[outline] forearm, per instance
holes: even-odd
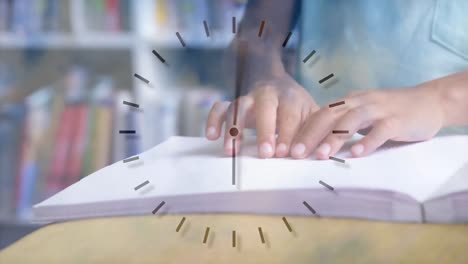
[[[244,41],[248,43],[248,54],[246,64],[248,76],[244,77],[251,80],[247,82],[255,81],[259,78],[266,79],[279,76],[284,73],[284,67],[282,61],[283,43],[288,33],[294,25],[294,15],[296,17],[298,1],[270,0],[251,0],[248,4],[243,20],[240,22],[239,31],[230,48],[230,53],[235,55],[237,43],[240,41]],[[263,20],[265,23],[261,36],[259,36],[260,27]]]
[[[444,127],[453,126],[463,126],[468,125],[468,70],[463,72],[459,73],[435,80],[428,83],[428,84],[433,85],[435,89],[437,89],[441,99],[441,103],[443,107],[444,115]]]
[[[240,37],[252,41],[258,38],[258,32],[262,21],[265,21],[265,27],[262,35],[262,39],[270,43],[272,47],[276,47],[277,50],[280,50],[282,43],[289,32],[294,26],[298,8],[300,4],[299,1],[291,0],[286,1],[282,0],[249,0],[243,19],[240,23]]]

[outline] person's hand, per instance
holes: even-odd
[[[442,127],[444,123],[444,111],[439,90],[429,84],[415,87],[391,90],[371,91],[363,91],[351,94],[347,97],[335,102],[345,101],[345,104],[333,107],[326,106],[311,115],[294,138],[290,154],[293,158],[302,159],[308,157],[313,151],[318,159],[327,159],[337,153],[346,141],[355,133],[363,129],[369,129],[367,135],[352,146],[351,151],[352,156],[357,157],[367,155],[389,140],[407,142],[428,140],[434,136]],[[349,132],[345,134],[333,133],[333,130],[344,130]]]
[[[269,158],[276,154],[277,157],[284,157],[289,154],[291,143],[301,124],[306,120],[308,116],[319,108],[313,99],[306,90],[302,87],[290,76],[285,71],[265,81],[258,81],[252,84],[247,95],[241,97],[237,100],[238,108],[237,123],[236,127],[240,133],[236,138],[236,151],[240,150],[238,149],[243,128],[256,128],[257,132],[258,153],[261,158]],[[232,137],[228,131],[233,127],[235,102],[216,102],[209,113],[206,130],[206,137],[211,140],[216,140],[221,136],[222,126],[225,122],[224,143],[224,150],[227,155],[232,155]],[[278,137],[274,137],[277,131]]]

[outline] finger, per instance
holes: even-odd
[[[395,121],[392,119],[383,119],[376,124],[369,133],[369,134],[362,139],[351,147],[351,152],[354,157],[359,157],[367,155],[373,152],[382,145],[388,140],[392,139],[397,133],[398,128],[395,124]]]
[[[240,145],[244,127],[250,112],[252,111],[253,103],[252,97],[248,96],[242,96],[230,104],[226,116],[225,128],[224,137],[224,151],[226,155],[232,155],[234,147],[235,147],[235,153],[239,153],[239,147]],[[233,144],[235,138],[235,146]]]
[[[286,157],[289,153],[290,145],[294,137],[300,126],[302,118],[302,105],[298,105],[290,101],[285,102],[280,102],[278,109],[277,125],[278,127],[278,136],[276,142],[276,157]]]
[[[378,106],[372,105],[366,105],[355,108],[348,112],[339,119],[334,126],[333,130],[331,132],[323,141],[317,149],[316,148],[315,154],[318,159],[327,159],[331,156],[335,155],[342,147],[345,143],[348,140],[359,130],[366,127],[371,126],[369,125],[380,117]]]
[[[327,107],[324,107],[310,116],[306,122],[301,128],[295,137],[293,141],[291,151],[290,150],[291,157],[298,159],[302,159],[307,157],[327,135],[333,126],[335,122],[343,113],[334,111]]]
[[[226,101],[222,102],[216,102],[211,109],[208,116],[206,127],[206,137],[210,140],[216,140],[220,137],[222,125],[224,123],[226,116],[227,111],[230,104],[230,102]]]
[[[264,158],[269,158],[273,156],[275,148],[275,135],[277,115],[278,101],[277,97],[275,93],[266,91],[258,95],[257,96],[255,104],[255,110],[257,133],[257,137],[258,151],[259,157]]]

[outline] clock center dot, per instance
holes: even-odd
[[[234,137],[238,136],[239,132],[239,131],[236,127],[232,127],[231,129],[230,127],[229,134],[233,137]]]

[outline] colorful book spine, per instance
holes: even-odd
[[[72,120],[73,114],[73,109],[69,107],[66,107],[60,118],[60,124],[56,133],[56,140],[55,147],[53,151],[53,157],[49,167],[49,173],[47,179],[47,194],[51,195],[61,190],[63,185],[64,180],[65,170],[67,164],[70,147],[70,140],[73,130],[73,124],[74,120]]]
[[[97,124],[96,137],[97,142],[99,142],[99,148],[98,148],[94,158],[94,167],[93,171],[96,171],[109,165],[111,156],[111,139],[110,135],[112,134],[112,126],[113,118],[112,116],[113,110],[111,105],[104,103],[98,108],[97,113],[97,117],[99,121]]]
[[[0,217],[5,218],[10,218],[14,216],[16,203],[15,196],[15,177],[18,172],[18,160],[20,156],[21,134],[17,131],[23,131],[23,126],[26,109],[22,103],[18,105],[10,106],[0,111],[0,135],[2,139],[0,143]]]
[[[43,23],[43,28],[44,32],[58,32],[60,28],[60,0],[48,0],[46,4],[45,3],[45,8],[43,18],[44,22]]]
[[[89,107],[89,117],[87,121],[87,137],[84,148],[84,156],[82,159],[81,173],[81,177],[84,177],[92,173],[94,169],[93,161],[94,161],[96,151],[99,145],[96,138],[97,117],[97,106],[95,103],[91,103]]]
[[[0,0],[0,33],[2,33],[8,30],[9,25],[8,21],[9,23],[9,0]]]
[[[73,136],[71,140],[71,145],[69,161],[67,168],[66,167],[67,172],[65,173],[67,177],[66,187],[76,182],[81,178],[81,174],[83,159],[85,152],[86,141],[88,128],[87,129],[88,124],[87,120],[88,116],[88,106],[82,103],[74,106],[73,105],[75,117],[73,119],[75,123]]]
[[[120,10],[119,9],[120,21],[120,29],[123,31],[131,31],[132,29],[131,13],[132,13],[132,4],[130,0],[120,0],[119,4]]]
[[[117,32],[121,31],[120,24],[121,24],[120,19],[120,11],[119,0],[107,0],[106,3],[106,25],[107,31],[113,32]]]

